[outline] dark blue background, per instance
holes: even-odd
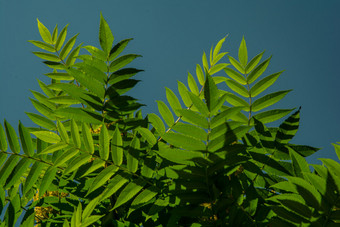
[[[157,112],[156,100],[166,101],[164,86],[168,87],[177,93],[177,80],[187,83],[187,72],[195,73],[195,64],[200,63],[203,51],[209,52],[211,46],[215,44],[228,33],[229,35],[222,50],[230,52],[232,56],[237,57],[238,46],[244,34],[247,44],[250,58],[266,49],[265,58],[274,55],[266,74],[286,70],[269,91],[293,89],[291,93],[274,107],[283,108],[302,107],[300,130],[293,142],[324,148],[308,160],[316,162],[319,157],[337,158],[330,143],[340,141],[340,112],[339,93],[340,75],[339,71],[340,31],[339,27],[340,17],[340,1],[315,1],[311,0],[289,1],[272,1],[268,0],[248,1],[228,1],[224,0],[204,1],[193,0],[151,1],[130,0],[126,1],[103,0],[99,1],[87,0],[78,1],[62,0],[55,1],[39,0],[32,1],[0,0],[0,120],[6,119],[16,127],[20,119],[27,127],[33,124],[24,112],[36,112],[28,98],[33,96],[28,89],[41,91],[36,80],[49,81],[43,74],[51,71],[31,52],[38,50],[26,40],[41,40],[38,31],[36,17],[52,31],[57,22],[60,30],[69,22],[68,37],[80,32],[77,43],[83,42],[87,45],[99,46],[98,38],[99,16],[102,11],[115,36],[115,41],[131,37],[135,40],[127,47],[127,51],[145,56],[136,60],[133,66],[146,70],[138,75],[142,82],[133,90],[132,95],[139,98],[145,104],[144,113]]]

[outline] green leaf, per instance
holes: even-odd
[[[88,124],[87,125],[84,121],[82,124],[82,131],[83,139],[85,147],[85,149],[86,149],[88,153],[93,154],[94,152],[93,140]]]
[[[220,96],[219,91],[211,76],[208,73],[206,76],[206,79],[204,87],[204,95],[207,106],[209,111],[212,112],[213,108],[214,109],[218,102],[218,100]]]
[[[45,116],[52,120],[55,120],[56,118],[53,112],[50,108],[43,104],[35,100],[30,98],[31,101],[33,105],[36,109],[38,111]]]
[[[49,130],[55,130],[56,128],[55,123],[52,121],[44,117],[37,114],[31,113],[27,113],[26,111],[27,116],[35,123],[40,126],[45,128]]]
[[[246,43],[244,37],[243,35],[243,37],[239,48],[238,55],[239,61],[245,69],[246,65],[247,67],[248,57]]]
[[[246,79],[240,74],[232,69],[230,68],[224,68],[225,73],[234,80],[239,83],[243,85],[246,85],[247,83]]]
[[[16,165],[14,169],[11,174],[7,180],[7,182],[4,188],[6,189],[10,189],[13,185],[17,184],[17,182],[19,182],[21,177],[26,170],[27,172],[27,168],[28,169],[32,162],[32,160],[30,159],[21,159]]]
[[[128,170],[134,173],[137,171],[138,167],[138,159],[140,154],[139,153],[140,143],[139,139],[135,136],[131,142],[130,145],[127,155],[127,166]]]
[[[54,144],[47,147],[38,154],[40,155],[47,154],[56,152],[57,151],[61,150],[69,146],[67,145],[69,144],[67,144],[63,142],[59,142],[59,143]]]
[[[102,117],[101,115],[94,111],[87,110],[80,108],[62,108],[55,111],[56,114],[61,115],[69,119],[76,119],[79,121],[89,123],[97,124],[101,124],[102,122]]]
[[[74,148],[71,148],[63,152],[63,154],[58,157],[54,162],[54,166],[59,167],[57,166],[61,166],[72,158],[79,153],[79,150]]]
[[[82,44],[81,44],[78,46],[73,50],[71,52],[68,57],[66,61],[66,66],[72,66],[75,62],[76,61],[78,54],[79,56],[80,49]]]
[[[67,29],[68,25],[66,25],[62,30],[60,33],[55,45],[55,49],[58,51],[60,50],[64,43],[67,33]]]
[[[63,174],[66,175],[69,173],[71,173],[76,170],[81,166],[89,162],[92,157],[92,156],[86,153],[84,153],[74,158],[65,169]]]
[[[157,131],[159,135],[163,135],[165,131],[165,127],[163,122],[156,114],[152,113],[150,114],[148,114],[148,119],[149,121],[156,130]]]
[[[30,157],[34,155],[34,150],[31,137],[26,127],[25,128],[19,120],[19,134],[22,147],[25,154]]]
[[[104,51],[97,48],[93,46],[87,45],[89,46],[82,47],[84,48],[95,57],[103,61],[106,61],[107,59],[106,55]]]
[[[192,104],[191,100],[187,92],[188,92],[188,90],[184,84],[182,82],[178,81],[178,90],[183,101],[186,107],[190,107]]]
[[[300,112],[301,107],[300,106],[299,110],[294,113],[279,126],[279,129],[276,134],[275,140],[280,143],[285,144],[289,142],[294,136],[299,128]]]
[[[174,124],[174,120],[173,116],[171,112],[167,106],[163,101],[156,101],[158,105],[158,109],[162,117],[168,126],[170,127]]]
[[[176,133],[170,133],[170,132],[162,136],[163,139],[170,144],[183,149],[190,150],[205,150],[206,147],[204,143],[200,140],[198,140],[193,137],[182,134]]]
[[[55,177],[57,172],[57,168],[53,166],[49,166],[44,175],[41,182],[39,190],[39,197],[44,195],[44,194],[52,184],[52,180],[53,181]]]
[[[199,91],[197,85],[193,76],[189,73],[188,74],[188,85],[192,93],[198,96],[199,95]]]
[[[248,90],[244,87],[238,83],[232,80],[228,79],[226,81],[227,86],[235,92],[244,97],[248,98],[249,96]]]
[[[245,74],[245,72],[244,68],[237,60],[230,56],[228,56],[230,62],[240,73]]]
[[[72,76],[81,84],[89,89],[89,91],[93,92],[95,94],[100,98],[104,98],[105,93],[105,89],[104,87],[99,81],[88,75],[83,73],[78,70],[71,68],[66,71]]]
[[[95,178],[90,187],[86,195],[86,196],[90,194],[92,192],[98,188],[102,186],[115,174],[118,169],[118,167],[113,165],[110,165],[102,170]]]
[[[204,51],[202,56],[203,70],[204,68],[207,72],[209,70],[209,66],[207,58],[205,53]]]
[[[100,20],[99,35],[99,39],[100,45],[103,50],[106,54],[108,57],[114,40],[114,38],[110,28],[105,19],[103,17],[101,12],[100,16]]]
[[[261,110],[274,104],[279,101],[287,95],[291,90],[287,90],[285,91],[281,91],[272,93],[264,96],[258,99],[253,103],[251,107],[253,112],[256,112]]]
[[[58,120],[57,123],[57,128],[60,136],[63,142],[64,141],[65,143],[69,143],[69,138],[66,130],[63,124]]]
[[[31,134],[35,135],[35,136],[43,141],[47,142],[48,143],[57,143],[61,141],[60,137],[56,134],[52,132],[48,131],[33,131],[35,132],[31,132]]]
[[[124,55],[118,58],[112,62],[111,63],[109,67],[110,72],[114,72],[124,67],[138,57],[141,57],[141,55],[131,54],[127,54],[129,55]]]
[[[4,120],[4,124],[7,137],[7,139],[9,143],[10,148],[12,152],[17,154],[20,153],[20,145],[18,139],[18,138],[14,129],[6,120]]]
[[[8,177],[11,173],[17,164],[18,160],[19,162],[20,157],[15,155],[10,155],[8,159],[6,160],[5,164],[1,167],[0,172],[0,186],[3,186],[6,181]]]
[[[53,54],[41,52],[31,52],[34,54],[38,57],[42,59],[54,62],[59,62],[62,60],[59,57]]]
[[[169,148],[169,146],[163,143],[159,143],[159,151],[155,151],[158,155],[172,162],[178,163],[179,164],[183,164],[187,165],[188,164],[192,164],[192,161],[190,160],[203,158],[203,156],[202,152],[197,152],[179,149],[171,148]]]
[[[56,25],[53,31],[52,36],[52,43],[55,44],[57,39],[58,33],[58,25]]]
[[[40,87],[48,97],[53,97],[55,96],[54,92],[49,89],[44,83],[39,80],[38,81]]]
[[[223,63],[222,63],[212,66],[208,72],[211,76],[212,75],[215,74],[224,69],[229,65],[231,64]]]
[[[206,141],[207,139],[207,134],[204,129],[201,128],[190,124],[187,124],[179,122],[172,128],[173,130],[186,135],[189,136],[196,138],[196,139]]]
[[[75,99],[70,96],[55,96],[57,97],[53,97],[49,99],[49,101],[54,103],[57,104],[63,104],[67,105],[80,104],[81,102],[76,99]]]
[[[248,111],[249,111],[249,104],[243,99],[237,96],[232,93],[228,92],[223,92],[228,95],[227,96],[227,97],[226,101],[232,105],[234,106],[238,106],[243,107],[243,110]]]
[[[112,48],[110,52],[109,61],[113,61],[125,48],[127,45],[132,39],[133,38],[131,38],[123,40],[118,43]]]
[[[59,55],[59,57],[63,60],[65,59],[72,49],[75,43],[76,39],[78,35],[77,33],[76,35],[69,39],[69,40],[65,45],[61,51]]]
[[[203,85],[205,80],[204,78],[204,74],[200,65],[198,63],[196,66],[196,73],[198,80],[201,85]]]
[[[220,51],[223,44],[224,43],[227,36],[226,36],[218,42],[214,49],[213,54],[213,58],[214,60]]]
[[[32,166],[29,172],[25,182],[23,185],[23,194],[25,195],[31,190],[33,185],[35,184],[39,177],[43,169],[45,168],[46,164],[45,164],[41,162],[36,161]]]
[[[145,181],[139,178],[138,178],[129,183],[122,191],[119,195],[116,201],[115,205],[113,209],[115,209],[119,207],[127,202],[134,197],[137,193],[141,191],[146,183]]]
[[[173,92],[173,91],[166,87],[166,95],[168,102],[170,105],[174,113],[178,116],[179,116],[178,109],[182,109],[181,105],[177,97]]]
[[[262,57],[263,53],[264,55],[264,50],[263,52],[255,56],[247,65],[245,69],[245,73],[247,74],[251,72],[257,65],[260,61]]]
[[[73,143],[77,148],[80,148],[81,146],[81,141],[78,127],[74,119],[72,119],[71,122],[71,135]]]
[[[261,76],[268,66],[271,59],[271,57],[270,57],[267,59],[259,65],[248,75],[247,80],[248,84],[252,84],[257,78]]]
[[[259,113],[253,116],[253,117],[257,119],[263,123],[269,123],[280,119],[284,117],[290,113],[294,108],[292,109],[279,109],[271,110]]]
[[[228,52],[224,52],[219,54],[215,57],[214,58],[214,59],[211,64],[213,66],[217,64],[219,60],[220,61]]]
[[[101,128],[100,134],[99,137],[99,154],[102,160],[108,160],[109,155],[110,143],[110,139],[107,128],[106,127],[104,123]]]
[[[269,87],[276,81],[283,71],[276,73],[271,75],[264,78],[258,82],[251,88],[250,93],[252,97],[256,97],[259,94],[265,90]]]
[[[219,113],[213,118],[211,120],[211,128],[213,128],[221,124],[226,122],[226,121],[230,119],[230,117],[238,113],[242,110],[242,107],[231,107]]]
[[[310,171],[309,166],[307,162],[304,157],[303,157],[296,152],[291,148],[288,147],[289,153],[292,161],[293,167],[294,172],[296,177],[300,177],[303,178],[303,173],[309,173]]]
[[[331,159],[321,158],[319,158],[327,168],[329,172],[334,180],[334,182],[337,188],[338,194],[340,191],[340,164],[337,162]]]
[[[191,101],[197,109],[204,117],[208,117],[209,115],[209,111],[206,104],[197,96],[190,92],[188,92],[189,98],[190,96]]]
[[[337,156],[340,161],[340,144],[332,143],[333,146],[337,155]],[[1,150],[1,145],[0,148]]]
[[[50,109],[53,110],[57,109],[56,108],[55,104],[51,103],[48,99],[47,97],[40,93],[35,91],[30,90],[34,96],[38,101],[40,103],[44,105]]]
[[[208,123],[207,119],[201,115],[191,110],[183,109],[179,111],[182,116],[182,120],[207,129],[209,124]]]
[[[38,41],[31,40],[27,41],[42,49],[50,52],[56,52],[56,51],[52,45],[39,41]]]
[[[7,150],[7,144],[5,132],[3,127],[0,123],[0,150],[5,151]]]
[[[140,127],[138,128],[137,129],[137,130],[141,135],[149,144],[153,146],[154,145],[157,143],[157,139],[156,138],[149,129]]]
[[[39,32],[44,42],[48,43],[49,44],[53,44],[51,35],[48,29],[37,19]]]
[[[54,73],[50,73],[44,74],[47,76],[51,78],[51,79],[60,80],[73,80],[74,78],[67,73],[62,73],[56,72]]]
[[[101,195],[103,199],[110,197],[112,195],[124,185],[128,182],[131,177],[129,174],[125,173],[117,173],[109,182],[109,183],[106,188]]]
[[[158,188],[154,186],[151,186],[143,191],[132,201],[131,206],[132,208],[135,207],[142,205],[148,202],[155,197],[158,193]]]
[[[113,139],[112,137],[111,145],[112,159],[115,165],[120,166],[123,162],[123,147],[122,149],[123,144],[123,140],[120,132],[119,129],[118,125],[116,125],[116,128],[113,134]]]
[[[83,174],[79,177],[84,177],[99,169],[100,168],[105,167],[105,162],[103,160],[99,159],[94,159],[92,162],[92,159],[89,165],[86,165],[86,168],[85,173],[81,173]]]

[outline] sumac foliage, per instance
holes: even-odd
[[[167,103],[157,100],[159,114],[151,113],[144,116],[139,108],[144,105],[127,93],[140,81],[136,77],[142,70],[129,67],[130,63],[141,55],[123,53],[132,38],[116,42],[107,23],[101,14],[99,32],[99,48],[92,46],[76,45],[77,35],[68,38],[68,24],[59,32],[57,25],[51,33],[38,19],[38,26],[42,41],[29,41],[41,50],[33,52],[51,69],[45,75],[51,79],[49,85],[39,81],[41,92],[31,91],[34,97],[31,101],[38,113],[26,113],[37,127],[27,128],[20,121],[17,130],[6,121],[0,127],[0,200],[1,226],[109,226],[336,226],[340,225],[340,165],[338,161],[322,158],[323,165],[309,165],[304,158],[314,153],[319,149],[306,145],[298,145],[290,143],[299,128],[300,109],[273,109],[272,105],[281,100],[290,90],[279,91],[267,94],[266,90],[279,78],[282,72],[266,75],[271,58],[263,59],[264,51],[249,60],[246,43],[242,38],[237,59],[221,51],[225,37],[202,56],[202,64],[197,64],[195,72],[187,76],[187,83],[178,82],[178,93],[166,88]],[[265,125],[278,120],[282,123],[277,127],[269,127]],[[340,144],[336,143],[335,151],[340,159]]]

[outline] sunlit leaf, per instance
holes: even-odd
[[[7,143],[6,138],[5,131],[2,125],[0,123],[0,150],[5,151],[7,150]]]
[[[245,73],[247,74],[251,72],[257,65],[260,61],[262,57],[263,53],[264,55],[264,50],[263,52],[255,56],[247,65],[245,69]]]
[[[256,67],[249,75],[248,74],[247,81],[250,85],[251,84],[259,77],[261,76],[268,66],[271,59],[271,57],[270,57]]]
[[[198,140],[193,137],[182,134],[176,133],[168,133],[162,136],[162,137],[165,141],[174,146],[188,150],[205,150],[206,146],[205,145],[202,141]]]
[[[232,80],[228,79],[227,81],[226,79],[226,83],[230,89],[231,89],[235,92],[242,96],[247,98],[249,97],[249,93],[247,89],[238,83]]]
[[[44,42],[48,43],[49,44],[53,44],[51,35],[48,29],[37,19],[39,32]]]
[[[137,127],[137,130],[141,135],[144,139],[146,139],[149,144],[153,146],[155,143],[156,145],[157,140],[150,130],[149,130],[146,128],[139,127],[138,129]]]
[[[110,165],[102,170],[95,178],[89,189],[87,193],[87,195],[91,193],[93,191],[105,184],[115,173],[118,169],[118,167],[113,165]]]
[[[193,93],[196,95],[199,95],[199,91],[197,85],[193,76],[189,73],[188,74],[188,84],[191,91]]]
[[[69,146],[67,145],[69,144],[67,144],[63,142],[59,142],[59,143],[54,144],[47,147],[38,154],[41,155],[51,153],[53,153],[57,151],[61,150]]]
[[[71,121],[71,135],[73,143],[77,148],[80,148],[81,144],[81,141],[79,131],[77,124],[73,118]]]
[[[247,83],[246,79],[240,74],[232,69],[230,68],[224,68],[225,73],[234,80],[239,83],[243,85],[246,85]]]
[[[270,86],[276,81],[283,71],[276,73],[271,75],[264,78],[258,82],[251,88],[250,92],[252,97],[256,97],[259,94],[265,90]]]
[[[180,109],[180,114],[182,115],[182,119],[185,121],[201,127],[204,128],[208,128],[208,122],[206,118],[199,114],[191,110],[182,109],[181,111]]]
[[[109,156],[110,143],[110,139],[107,128],[106,128],[105,124],[103,125],[102,125],[99,137],[99,153],[100,157],[104,160],[107,160]]]
[[[33,54],[34,54],[38,57],[42,59],[54,62],[59,62],[62,60],[59,57],[53,54],[41,52],[33,52]]]
[[[208,73],[206,76],[206,80],[204,86],[204,95],[205,99],[208,109],[210,112],[214,109],[218,102],[219,95],[219,91],[211,76]]]
[[[239,48],[238,55],[239,61],[242,65],[245,68],[247,65],[248,60],[248,56],[246,44],[244,37],[243,35],[243,37]]]
[[[91,134],[90,131],[88,124],[87,124],[84,122],[82,122],[82,132],[84,144],[87,151],[88,152],[91,154],[95,153],[94,152],[93,139]]]
[[[141,57],[141,55],[131,54],[127,54],[129,55],[124,55],[111,62],[111,63],[109,67],[110,72],[114,72],[124,67],[138,57]]]
[[[54,162],[54,166],[61,166],[66,162],[72,158],[76,155],[78,154],[79,150],[74,148],[70,148],[70,149],[64,151],[63,154],[58,157]]]
[[[53,46],[53,45],[48,44],[40,41],[30,40],[29,41],[29,42],[42,49],[50,52],[54,52],[56,51]]]
[[[127,202],[131,199],[143,188],[146,183],[144,180],[140,179],[135,179],[135,180],[129,183],[122,191],[119,195],[117,199],[113,209],[115,209],[119,207]]]
[[[253,116],[255,118],[259,120],[264,123],[269,123],[280,119],[284,117],[290,113],[290,112],[295,109],[274,109],[276,110],[271,110],[259,113]]]
[[[182,82],[178,81],[178,90],[182,99],[182,100],[184,103],[186,107],[190,107],[192,103],[190,98],[187,92],[188,92],[188,89],[186,87]]]
[[[100,17],[99,35],[99,39],[100,45],[103,50],[106,54],[108,56],[110,52],[114,39],[110,28],[105,19],[103,17],[101,12]]]
[[[264,96],[260,98],[255,101],[254,102],[251,107],[252,109],[252,111],[256,112],[274,104],[279,101],[287,95],[291,90],[287,90],[285,91],[281,91],[272,93]]]
[[[28,130],[27,129],[19,120],[19,134],[22,148],[23,148],[24,153],[28,156],[33,156],[34,154],[34,149],[31,137]]]
[[[210,75],[211,75],[215,74],[224,69],[229,65],[231,64],[223,63],[219,63],[221,64],[217,64],[211,67],[209,71],[208,71]]]
[[[208,117],[209,115],[209,111],[206,104],[197,96],[190,92],[188,92],[189,98],[190,96],[191,101],[197,109],[204,117]]]
[[[237,60],[230,56],[228,56],[230,62],[240,73],[245,74],[245,72],[244,68]]]
[[[177,97],[173,92],[172,90],[166,87],[166,95],[168,102],[170,105],[172,109],[177,116],[179,116],[178,109],[182,109],[181,105]]]
[[[137,171],[138,167],[138,159],[140,154],[139,153],[140,143],[139,139],[135,136],[131,142],[130,145],[127,155],[127,166],[128,170],[134,173]]]
[[[35,136],[43,141],[47,142],[48,143],[57,143],[61,141],[60,137],[56,134],[52,132],[48,131],[33,131],[35,132],[31,132],[31,134],[35,135]]]
[[[196,66],[196,75],[200,84],[203,85],[205,80],[203,71],[200,65],[198,63]]]
[[[55,177],[57,172],[57,168],[53,166],[49,166],[44,175],[41,182],[39,190],[39,197],[44,195],[44,194],[48,189],[51,185],[51,184]]]
[[[59,35],[55,45],[56,50],[59,51],[63,45],[67,34],[67,29],[68,25],[66,25],[62,30]]]
[[[18,138],[14,129],[6,120],[4,120],[4,124],[7,137],[8,141],[11,151],[18,154],[19,152],[20,154],[20,145],[18,139]]]
[[[127,45],[132,39],[133,38],[131,38],[123,40],[118,43],[112,48],[110,52],[109,61],[113,61],[125,48]]]
[[[174,124],[174,120],[173,116],[171,112],[165,103],[161,101],[157,101],[158,107],[158,109],[162,117],[168,126],[170,127]]]
[[[65,44],[63,48],[60,52],[59,57],[63,60],[65,59],[72,49],[75,43],[76,39],[78,35],[77,33],[76,35],[69,39],[69,41]]]

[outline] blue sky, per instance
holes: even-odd
[[[56,23],[60,29],[69,23],[68,38],[79,32],[78,43],[99,46],[98,38],[99,16],[101,11],[113,31],[116,41],[128,38],[134,38],[126,52],[144,55],[134,63],[134,67],[146,70],[138,75],[142,82],[133,90],[132,95],[148,106],[143,109],[144,113],[157,112],[156,100],[165,100],[165,86],[177,92],[177,80],[187,83],[187,72],[194,73],[196,64],[200,63],[203,51],[208,52],[211,46],[215,44],[227,34],[230,34],[222,48],[236,58],[240,41],[244,35],[247,43],[248,55],[252,57],[266,49],[265,58],[274,55],[266,74],[286,70],[270,91],[293,89],[293,91],[274,107],[281,108],[302,107],[300,128],[293,142],[325,148],[309,159],[313,163],[320,157],[337,158],[330,143],[340,141],[340,108],[339,97],[340,74],[337,67],[340,62],[340,26],[340,2],[335,0],[323,1],[306,0],[294,1],[271,1],[267,0],[249,1],[230,1],[222,0],[206,1],[200,0],[146,1],[134,0],[126,1],[104,0],[95,2],[90,0],[74,1],[61,0],[57,1],[35,0],[36,1],[0,0],[0,120],[6,119],[13,125],[17,126],[19,119],[27,126],[33,125],[24,112],[36,112],[28,98],[32,96],[29,89],[39,91],[37,79],[47,82],[49,80],[42,74],[50,72],[32,52],[38,50],[26,40],[40,40],[36,22],[36,17],[52,31]]]

